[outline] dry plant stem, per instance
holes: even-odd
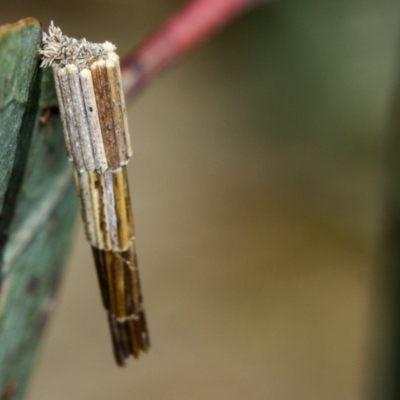
[[[146,351],[150,346],[142,300],[135,249],[135,236],[126,168],[131,152],[118,57],[114,52],[115,47],[109,43],[97,44],[70,38],[62,34],[61,30],[52,24],[49,30],[49,35],[45,34],[42,49],[43,60],[42,65],[53,67],[58,98],[64,126],[67,151],[73,166],[76,186],[79,197],[86,236],[92,247],[103,304],[107,310],[115,357],[118,365],[124,365],[125,359],[131,356],[137,357],[141,351]]]
[[[146,83],[172,63],[203,42],[218,31],[228,23],[251,8],[266,2],[268,0],[193,0],[176,13],[140,46],[125,57],[121,63],[122,77],[125,94],[129,97],[134,96]]]

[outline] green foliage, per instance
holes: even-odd
[[[39,69],[39,57],[38,52],[41,36],[40,24],[35,19],[27,19],[0,28],[0,155],[0,352],[0,399],[23,399],[43,331],[56,293],[69,243],[77,209],[77,203],[68,161],[65,154],[61,124],[59,116],[51,71]]]

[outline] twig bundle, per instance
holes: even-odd
[[[115,46],[108,42],[97,44],[64,36],[60,29],[51,23],[48,34],[44,33],[41,52],[42,56],[42,67],[51,66],[53,70],[68,156],[73,165],[76,185],[87,239],[91,242],[104,307],[108,310],[108,315],[115,357],[118,365],[124,365],[125,359],[132,355],[137,358],[141,351],[147,351],[149,347],[149,339],[142,299],[135,246],[134,225],[130,200],[126,166],[132,153],[121,81],[119,58],[115,52]]]

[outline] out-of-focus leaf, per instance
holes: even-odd
[[[51,72],[40,70],[38,50],[41,37],[40,24],[35,19],[30,18],[0,28],[0,251],[0,399],[19,399],[23,398],[44,328],[56,293],[69,243],[77,206],[69,164],[65,154],[61,126]]]

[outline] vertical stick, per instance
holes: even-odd
[[[121,164],[120,161],[120,157],[117,145],[117,141],[114,129],[110,91],[107,73],[106,64],[104,60],[101,60],[96,62],[90,67],[93,81],[93,85],[97,106],[103,141],[108,164],[110,169],[114,170],[119,168]]]
[[[126,120],[126,112],[121,95],[121,84],[119,80],[120,75],[117,71],[117,64],[111,59],[106,61],[107,76],[110,90],[110,100],[112,107],[112,116],[115,136],[117,145],[119,152],[120,165],[124,165],[128,163],[131,154],[130,141],[128,137],[128,126]]]
[[[75,118],[82,155],[85,168],[86,171],[93,171],[95,168],[92,145],[92,139],[89,133],[90,130],[85,108],[83,94],[81,88],[79,76],[79,71],[77,66],[70,64],[65,67],[67,72],[71,93],[73,94],[72,101]]]
[[[57,100],[63,104],[62,109],[64,112],[64,119],[66,123],[67,129],[63,134],[69,136],[68,142],[70,145],[72,158],[77,167],[80,172],[85,169],[78,130],[73,103],[73,94],[72,94],[66,69],[62,67],[57,73],[61,97]]]
[[[88,122],[89,134],[93,147],[93,152],[95,165],[95,169],[100,172],[104,172],[108,167],[102,136],[98,112],[93,85],[92,76],[89,69],[85,68],[80,73],[80,78],[84,102],[85,102],[85,108]]]

